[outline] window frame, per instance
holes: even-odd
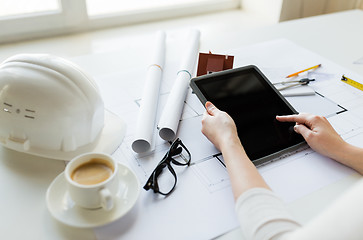
[[[4,43],[42,37],[46,37],[76,32],[94,30],[109,27],[113,27],[166,19],[188,16],[212,12],[222,11],[232,9],[236,9],[240,7],[240,0],[210,0],[207,2],[195,2],[162,7],[157,7],[150,9],[141,9],[132,11],[115,13],[105,15],[93,16],[88,16],[87,9],[86,0],[59,0],[60,9],[56,11],[43,12],[31,14],[18,15],[0,18],[0,43]]]

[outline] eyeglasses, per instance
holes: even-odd
[[[175,171],[172,166],[172,163],[178,166],[189,166],[191,159],[191,155],[189,151],[178,137],[171,145],[168,151],[162,159],[158,164],[154,170],[143,188],[146,190],[153,189],[154,193],[158,193],[166,196],[170,194],[174,189],[176,185],[177,181],[177,176]],[[168,182],[160,182],[159,178],[164,170],[165,168],[165,175],[169,175]]]

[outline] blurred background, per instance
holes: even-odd
[[[272,23],[346,10],[355,9],[363,9],[363,0],[15,0],[0,0],[0,43],[71,33],[125,25],[138,24],[152,21],[169,19],[209,13],[234,10],[248,12],[255,15],[260,15],[267,19]]]

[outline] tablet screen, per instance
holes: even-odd
[[[211,74],[192,79],[191,85],[194,92],[202,102],[211,101],[215,106],[229,114],[234,120],[236,124],[239,137],[249,158],[253,161],[261,160],[266,161],[265,157],[277,157],[275,155],[283,152],[304,142],[303,138],[293,130],[294,123],[282,123],[276,120],[276,115],[280,115],[295,114],[296,112],[293,108],[271,84],[265,76],[254,65]]]

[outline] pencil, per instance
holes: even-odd
[[[300,73],[314,69],[315,69],[321,66],[321,64],[318,64],[318,65],[308,68],[292,74],[289,75],[285,78],[288,78],[299,75]]]

